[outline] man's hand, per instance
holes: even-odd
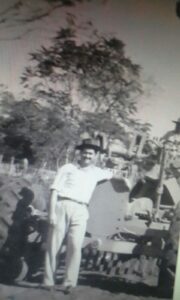
[[[160,222],[161,220],[161,218],[158,211],[155,209],[154,210],[152,214],[152,220],[155,222]]]
[[[132,187],[131,181],[127,178],[122,175],[122,171],[121,170],[117,170],[113,175],[113,178],[116,179],[123,181],[127,188],[130,190]]]
[[[116,169],[114,173],[113,174],[113,178],[116,179],[123,180],[124,178],[122,174],[122,171],[117,169],[117,171]]]

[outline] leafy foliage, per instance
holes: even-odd
[[[49,162],[49,167],[54,167],[59,157],[62,161],[65,157],[68,142],[76,132],[76,128],[72,125],[70,121],[65,119],[62,110],[61,114],[53,108],[41,108],[31,101],[20,101],[22,102],[17,102],[13,105],[13,109],[10,118],[4,121],[1,127],[1,130],[4,134],[4,141],[3,154],[5,155],[5,159],[9,159],[10,156],[14,156],[17,160],[25,157],[29,159],[30,162],[40,165],[44,162]]]
[[[64,159],[68,146],[76,143],[83,132],[87,131],[92,134],[96,130],[104,133],[111,137],[122,139],[128,145],[129,134],[135,127],[139,126],[139,122],[134,120],[133,116],[137,109],[137,102],[138,98],[143,92],[140,74],[141,70],[140,66],[133,63],[125,54],[125,46],[123,42],[113,37],[103,37],[96,35],[93,40],[80,43],[78,38],[73,30],[69,28],[62,28],[53,40],[52,45],[48,48],[43,47],[30,55],[31,62],[22,75],[22,84],[26,93],[25,99],[14,104],[9,118],[2,123],[1,130],[5,135],[4,140],[6,145],[3,150],[7,153],[14,153],[18,159],[25,156],[33,163],[39,164],[45,161],[52,166]],[[147,129],[149,124],[144,124]]]
[[[11,111],[12,102],[13,104],[15,99],[13,95],[13,94],[8,91],[7,87],[2,84],[0,84],[0,116],[1,118],[5,118],[8,117]]]
[[[26,69],[22,77],[22,80],[26,87],[30,87],[30,81],[36,79],[43,89],[48,81],[49,88],[48,92],[53,91],[50,87],[55,85],[60,82],[61,88],[69,98],[73,88],[73,84],[76,84],[80,101],[78,104],[80,108],[85,107],[90,103],[92,112],[106,113],[108,111],[110,118],[115,118],[119,122],[127,120],[136,110],[136,105],[137,97],[142,93],[142,89],[140,81],[140,66],[133,64],[131,60],[125,56],[124,44],[115,38],[107,38],[101,37],[96,41],[84,43],[79,45],[76,40],[74,32],[70,29],[62,29],[57,35],[52,46],[48,49],[42,47],[41,50],[32,54],[31,58],[35,65]],[[70,101],[73,103],[73,96]]]

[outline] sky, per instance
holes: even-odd
[[[81,25],[90,20],[99,32],[106,34],[113,35],[122,40],[125,44],[126,55],[130,57],[133,62],[141,65],[143,78],[146,81],[154,84],[150,86],[150,92],[147,91],[143,97],[138,100],[138,112],[136,117],[143,121],[152,123],[152,135],[160,137],[168,131],[174,128],[173,120],[177,120],[180,116],[180,94],[179,90],[180,78],[180,21],[175,14],[175,0],[98,0],[80,4],[75,7],[69,8],[58,8],[46,17],[40,20],[36,20],[28,23],[22,26],[22,20],[29,18],[39,13],[44,13],[49,9],[48,3],[42,0],[22,0],[21,13],[21,17],[16,17],[16,9],[8,11],[7,8],[18,2],[17,0],[1,0],[0,13],[0,84],[3,83],[7,85],[9,90],[16,94],[20,93],[22,90],[20,83],[20,76],[29,62],[29,53],[37,49],[42,45],[50,45],[50,40],[56,33],[58,29],[66,24],[66,12],[73,13],[76,17],[76,24]],[[79,31],[79,38],[83,40],[87,33],[82,27]],[[5,21],[2,19],[5,15]]]

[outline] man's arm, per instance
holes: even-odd
[[[99,181],[107,180],[111,180],[112,178],[117,179],[123,181],[128,189],[130,190],[132,186],[131,180],[128,179],[123,176],[121,171],[119,170],[102,169],[100,169],[99,176]]]
[[[56,215],[55,211],[56,207],[58,192],[58,190],[62,183],[62,180],[64,169],[65,171],[68,166],[68,165],[69,164],[65,165],[60,168],[59,168],[54,181],[52,185],[51,186],[51,194],[49,208],[49,222],[51,225],[55,225],[56,223]]]

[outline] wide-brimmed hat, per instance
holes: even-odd
[[[180,123],[180,117],[176,120],[178,121],[172,121],[175,123]]]
[[[76,148],[77,150],[92,149],[96,151],[102,151],[102,149],[99,141],[95,139],[87,138],[85,139],[83,139],[81,143],[82,144],[77,145]]]

